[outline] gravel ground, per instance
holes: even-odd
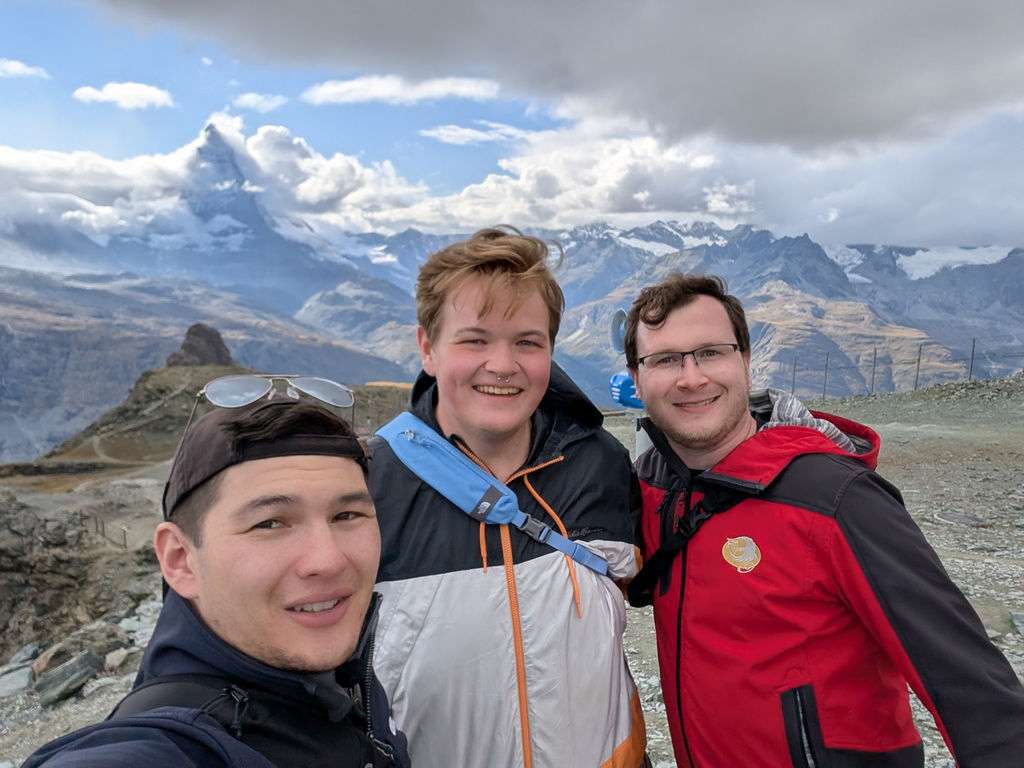
[[[998,646],[1024,680],[1024,638],[1012,622],[1010,612],[1024,612],[1024,376],[993,381],[951,384],[911,393],[811,401],[808,407],[864,423],[879,432],[882,442],[878,471],[902,490],[908,510],[938,553],[949,574],[973,604]],[[660,690],[652,611],[647,609],[628,609],[627,656],[642,698],[648,730],[649,750],[656,768],[675,767]],[[925,747],[927,768],[955,768],[953,761],[927,711],[915,698],[912,703]],[[612,416],[605,421],[610,432],[631,447],[635,428],[627,416]],[[948,523],[959,515],[971,517]]]

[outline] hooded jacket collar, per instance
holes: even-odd
[[[601,428],[604,417],[572,380],[553,360],[548,387],[540,404],[531,418],[531,445],[526,465],[541,464],[558,457],[566,445],[589,435]],[[437,422],[435,413],[438,395],[436,379],[421,371],[415,382],[410,397],[409,410],[441,435],[445,434]],[[454,436],[447,436],[450,441]]]
[[[213,633],[195,612],[190,603],[172,590],[168,590],[153,636],[145,652],[135,686],[151,679],[170,675],[197,674],[228,678],[242,687],[253,686],[269,690],[306,706],[317,706],[323,709],[331,721],[340,722],[356,707],[356,701],[344,690],[362,682],[366,665],[366,652],[376,624],[380,597],[375,594],[362,629],[356,652],[351,659],[335,670],[334,677],[338,685],[329,685],[322,676],[309,676],[274,668],[234,648]]]
[[[768,419],[762,428],[713,466],[700,475],[701,482],[712,483],[756,494],[763,490],[797,457],[808,454],[828,454],[846,456],[861,462],[872,470],[876,467],[880,440],[878,434],[864,425],[824,413],[808,411],[795,397],[776,390],[751,392],[751,411]],[[675,473],[685,478],[689,473],[661,430],[647,418],[641,421],[654,446]]]

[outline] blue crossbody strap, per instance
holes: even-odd
[[[515,493],[471,460],[462,452],[412,413],[405,411],[375,433],[387,441],[398,458],[421,479],[475,520],[490,524],[511,524],[538,542],[543,543],[568,556],[574,561],[603,575],[607,574],[607,561],[580,544],[571,541],[542,522],[520,510]]]

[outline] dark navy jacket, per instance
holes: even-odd
[[[25,762],[23,768],[138,768],[270,768],[286,766],[366,766],[369,749],[371,765],[383,765],[381,751],[395,754],[395,766],[408,766],[405,736],[391,731],[388,703],[384,692],[372,674],[373,620],[367,621],[356,656],[334,672],[339,686],[324,685],[302,675],[273,668],[229,646],[208,629],[185,600],[170,590],[135,683],[135,691],[155,679],[173,675],[204,675],[227,679],[247,692],[268,692],[270,698],[254,698],[252,733],[260,729],[259,718],[271,723],[270,731],[264,728],[263,737],[284,727],[285,750],[287,761],[272,761],[246,743],[250,721],[243,719],[241,740],[227,731],[216,719],[196,708],[165,706],[125,717],[113,715],[105,721],[71,733],[42,747]],[[379,597],[375,596],[371,611],[375,613]],[[338,749],[338,744],[352,745],[351,749]],[[384,749],[373,747],[375,739]]]

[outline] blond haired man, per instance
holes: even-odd
[[[491,524],[470,516],[439,489],[444,478],[420,477],[385,441],[376,437],[372,473],[383,543],[378,588],[385,596],[374,666],[392,701],[396,721],[408,736],[415,766],[486,766],[490,768],[589,768],[642,765],[646,740],[640,704],[623,654],[624,602],[614,581],[633,577],[636,567],[632,537],[639,510],[638,486],[626,452],[602,427],[602,415],[551,359],[565,299],[547,265],[547,245],[515,230],[489,229],[431,255],[420,271],[417,286],[418,336],[423,368],[411,394],[410,411],[443,440],[510,489],[520,510],[574,546],[607,562],[606,574],[575,560],[514,525]]]

